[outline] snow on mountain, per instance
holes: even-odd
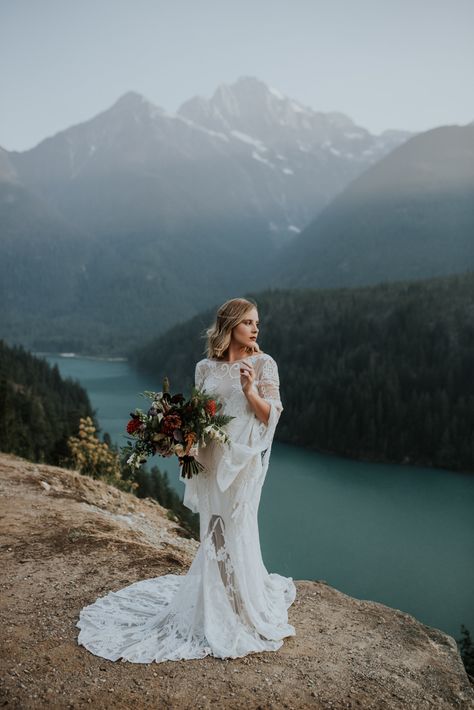
[[[220,84],[210,99],[196,96],[183,103],[176,113],[169,113],[135,91],[127,91],[111,106],[90,119],[58,133],[23,153],[13,152],[8,156],[13,172],[17,172],[28,187],[33,188],[59,209],[66,209],[70,218],[84,214],[86,199],[90,200],[89,187],[97,194],[97,185],[104,184],[103,193],[110,194],[110,204],[98,205],[82,217],[92,231],[105,222],[110,230],[115,214],[117,218],[139,183],[151,183],[144,190],[151,204],[142,210],[151,220],[158,203],[163,200],[171,220],[181,219],[180,211],[194,209],[201,211],[200,220],[214,202],[228,213],[252,213],[275,225],[283,240],[288,237],[290,225],[302,229],[354,178],[406,139],[410,134],[399,131],[387,131],[376,137],[341,112],[319,113],[252,76],[242,76],[232,84]],[[124,190],[125,197],[113,197],[112,189]],[[82,197],[79,202],[74,194],[79,183]],[[155,190],[161,190],[159,201],[152,197]],[[183,201],[183,189],[190,192]],[[120,228],[125,224],[122,214]]]
[[[264,143],[266,148],[287,155],[287,147],[314,154],[316,158],[320,157],[320,151],[332,147],[331,153],[344,159],[359,161],[367,167],[410,136],[410,132],[398,131],[386,131],[380,136],[374,136],[364,128],[356,125],[349,117],[340,112],[323,113],[315,111],[292,98],[286,97],[276,89],[253,77],[242,76],[232,85],[221,84],[208,101],[201,96],[192,98],[181,105],[177,114],[214,130],[239,137],[255,147]]]

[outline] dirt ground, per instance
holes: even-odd
[[[184,532],[155,501],[139,499],[66,469],[33,463],[12,455],[0,454],[1,536],[2,561],[0,589],[1,676],[0,705],[9,708],[191,708],[267,709],[292,708],[429,709],[474,708],[474,693],[452,637],[423,624],[409,615],[375,602],[355,599],[320,581],[297,581],[297,599],[288,613],[298,635],[286,639],[278,652],[256,653],[240,659],[221,660],[210,656],[199,660],[143,664],[102,660],[77,644],[78,629],[75,625],[80,609],[111,590],[117,590],[140,579],[171,573],[185,574],[199,543],[184,536]]]

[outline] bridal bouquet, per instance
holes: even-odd
[[[171,395],[169,391],[169,382],[166,376],[163,383],[163,391],[159,392],[146,391],[141,394],[153,401],[146,413],[140,409],[130,412],[131,419],[126,428],[131,437],[126,446],[121,447],[121,452],[128,456],[126,463],[137,470],[150,457],[155,454],[167,457],[174,455],[178,456],[182,477],[190,478],[205,468],[195,458],[198,445],[204,447],[211,438],[225,443],[229,443],[229,437],[222,427],[235,417],[218,413],[222,404],[200,389],[193,387],[190,400],[186,400],[181,393]]]

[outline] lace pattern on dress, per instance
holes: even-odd
[[[288,621],[287,609],[295,600],[296,590],[292,578],[267,572],[262,561],[259,542],[257,514],[261,488],[264,480],[274,431],[282,408],[279,392],[278,370],[272,358],[266,354],[255,358],[256,385],[259,393],[272,405],[268,425],[256,419],[241,388],[239,363],[218,363],[204,359],[196,364],[195,385],[222,399],[224,411],[234,417],[229,426],[233,447],[226,451],[214,440],[199,452],[207,471],[185,481],[185,505],[200,515],[200,546],[186,575],[168,574],[136,582],[123,589],[108,594],[82,609],[76,626],[81,630],[77,641],[94,654],[108,659],[144,663],[196,658],[212,655],[221,658],[238,658],[253,652],[276,650],[281,647],[283,637],[295,635],[295,629]],[[226,485],[225,489],[219,486],[219,472]]]
[[[264,361],[260,379],[257,384],[259,394],[266,399],[271,399],[280,402],[280,384],[278,370],[277,366],[274,360],[269,358]]]

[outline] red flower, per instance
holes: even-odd
[[[140,428],[141,422],[139,418],[138,417],[128,421],[126,429],[129,434],[133,434],[136,430]]]
[[[206,411],[212,416],[215,416],[217,409],[216,403],[214,400],[210,400],[206,403],[205,407]]]
[[[163,433],[171,435],[175,429],[179,429],[182,425],[182,421],[179,415],[171,414],[164,417],[162,421],[161,429]]]

